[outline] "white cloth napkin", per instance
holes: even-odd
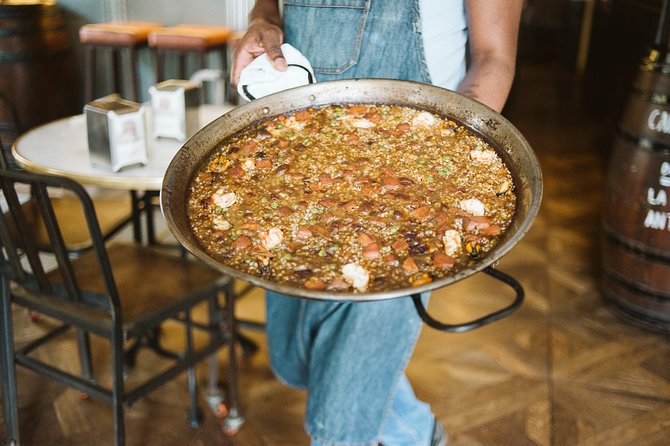
[[[240,96],[250,101],[277,92],[315,82],[314,72],[310,63],[302,53],[289,44],[284,43],[281,48],[288,66],[287,70],[282,72],[273,67],[266,54],[260,56],[242,70],[237,88]]]

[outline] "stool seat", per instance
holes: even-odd
[[[112,22],[87,24],[81,27],[79,33],[80,42],[84,44],[119,46],[134,46],[146,43],[150,32],[156,29],[160,28],[161,24],[154,22],[128,21],[114,21]]]
[[[232,30],[226,27],[210,25],[192,24],[181,24],[176,26],[159,28],[150,32],[148,38],[149,46],[168,49],[181,50],[204,51],[211,48],[225,45],[228,39],[232,35]]]

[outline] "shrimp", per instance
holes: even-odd
[[[452,256],[458,252],[461,248],[462,242],[460,234],[456,230],[450,229],[446,230],[442,238],[445,254]]]
[[[270,250],[282,244],[284,240],[284,236],[281,230],[277,228],[271,228],[269,231],[261,233],[260,237],[262,245],[267,249]]]
[[[233,192],[226,192],[222,187],[212,194],[211,200],[214,205],[224,209],[226,209],[234,205],[237,201],[237,195]]]
[[[247,158],[241,164],[242,169],[246,172],[250,172],[256,168],[256,164],[254,160]]]
[[[227,221],[223,215],[218,215],[213,218],[213,228],[216,230],[227,230],[231,228],[232,224],[228,221]]]
[[[359,118],[352,121],[352,124],[354,127],[361,128],[365,129],[370,128],[375,126],[375,124],[367,119],[363,118]]]
[[[356,290],[361,291],[365,291],[367,288],[369,280],[369,275],[366,269],[359,265],[355,263],[348,263],[342,267],[342,273],[343,277],[346,282],[351,284]]]
[[[478,163],[491,163],[495,161],[497,157],[495,151],[486,149],[487,150],[475,149],[470,151],[469,156],[472,161]]]
[[[431,127],[437,124],[438,122],[437,118],[432,114],[428,112],[422,111],[417,114],[412,120],[412,125],[420,127]]]
[[[479,200],[475,198],[470,199],[463,200],[459,202],[459,207],[463,210],[474,216],[485,216],[485,205]]]

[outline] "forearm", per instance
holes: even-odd
[[[466,76],[458,88],[458,92],[477,100],[497,111],[501,111],[506,101],[513,82],[515,71],[515,58],[505,57],[501,57],[493,54],[491,55],[482,55],[476,60],[472,60]]]
[[[512,85],[515,71],[519,23],[521,14],[522,0],[466,0],[466,7],[468,18],[469,44],[470,50],[470,65],[465,78],[459,87],[458,91],[481,102],[498,111],[502,110]]]

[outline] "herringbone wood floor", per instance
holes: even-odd
[[[419,397],[429,403],[448,429],[451,444],[459,446],[499,445],[606,446],[670,445],[670,344],[667,336],[642,330],[617,318],[603,301],[598,287],[599,214],[607,149],[600,146],[603,127],[579,108],[573,75],[541,65],[522,64],[506,114],[536,149],[544,172],[545,195],[540,214],[530,232],[502,261],[498,268],[516,277],[526,289],[527,301],[517,313],[495,324],[464,334],[446,334],[425,328],[407,372]],[[129,445],[215,445],[266,446],[308,445],[302,426],[306,395],[276,382],[269,369],[264,334],[249,332],[262,349],[254,355],[241,358],[240,370],[246,423],[234,438],[224,436],[219,421],[207,410],[202,427],[190,430],[186,421],[187,396],[184,377],[134,405],[127,414]],[[111,411],[101,402],[79,399],[77,393],[23,371],[19,373],[21,428],[25,445],[90,445],[111,444]],[[434,293],[429,309],[438,318],[456,321],[481,314],[512,297],[502,285],[481,274]],[[263,294],[257,290],[238,303],[239,316],[263,320]],[[25,314],[16,312],[16,331],[19,344],[49,322],[32,323]],[[60,348],[44,353],[60,362],[74,353],[72,344],[64,342]],[[139,364],[155,366],[149,353],[139,357]],[[225,367],[225,354],[220,354],[220,363]],[[205,369],[200,369],[200,376],[204,381]],[[141,365],[134,373],[143,374]]]

